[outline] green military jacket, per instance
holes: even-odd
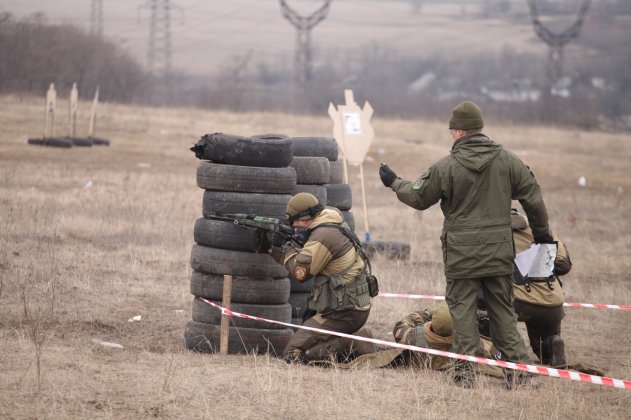
[[[511,227],[511,199],[518,200],[526,213],[534,236],[548,234],[548,216],[539,186],[529,168],[514,154],[480,133],[459,139],[455,142],[449,155],[440,160],[413,182],[397,178],[391,186],[400,201],[416,209],[423,210],[440,201],[440,205],[445,218],[441,238],[446,277],[455,279],[512,274],[514,267],[514,249]]]

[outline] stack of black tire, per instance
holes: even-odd
[[[196,297],[203,297],[221,305],[224,275],[233,275],[231,310],[259,317],[290,323],[293,309],[289,303],[290,287],[287,270],[265,253],[256,253],[259,240],[256,230],[221,221],[206,218],[217,213],[241,213],[280,218],[284,216],[286,205],[296,188],[296,171],[289,165],[292,159],[292,142],[286,138],[277,137],[255,138],[215,133],[206,135],[192,148],[198,158],[209,161],[200,163],[197,172],[197,185],[203,189],[202,217],[196,221],[194,229],[195,244],[192,249],[191,260],[192,271],[190,289],[195,298],[192,304],[192,320],[188,322],[184,335],[186,347],[195,351],[214,352],[219,350],[221,311]],[[281,354],[294,330],[280,325],[231,316],[228,349],[229,354],[248,353],[264,353]]]
[[[353,215],[350,211],[352,206],[352,195],[350,185],[343,183],[343,166],[342,161],[338,159],[338,151],[337,144],[334,138],[326,137],[290,137],[293,147],[293,158],[290,165],[295,169],[297,178],[295,193],[306,192],[310,193],[317,197],[319,202],[328,206],[335,207],[341,210],[345,220],[354,231],[355,225]],[[313,314],[307,307],[308,300],[313,284],[313,279],[302,282],[295,281],[290,272],[291,292],[288,300],[292,307],[292,324],[300,324]]]

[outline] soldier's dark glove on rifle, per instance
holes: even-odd
[[[270,248],[269,253],[272,258],[277,262],[282,265],[284,265],[284,258],[286,250],[285,249],[281,247],[276,247],[274,246]]]
[[[387,164],[383,163],[381,163],[379,170],[379,175],[385,187],[391,187],[392,183],[397,179],[397,176],[395,172],[391,170]]]
[[[539,236],[535,236],[534,239],[534,243],[539,244],[550,244],[557,243],[549,233]]]
[[[281,234],[276,232],[269,231],[265,231],[261,229],[257,229],[257,240],[256,251],[260,253],[263,252],[269,252],[272,247],[276,247],[281,248],[288,240],[287,236]]]

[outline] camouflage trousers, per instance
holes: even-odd
[[[352,340],[328,334],[308,330],[298,329],[288,343],[284,351],[284,357],[289,360],[300,360],[305,361],[326,360],[339,354],[343,354],[352,350]],[[370,310],[361,311],[359,310],[346,310],[348,311],[335,312],[325,315],[319,313],[305,321],[303,325],[310,327],[349,334],[356,332],[363,327],[369,316]]]

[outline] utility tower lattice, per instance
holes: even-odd
[[[150,8],[149,31],[149,37],[147,53],[147,64],[149,71],[154,74],[166,77],[171,74],[172,62],[171,29],[171,7],[170,0],[150,0],[138,8]]]
[[[296,79],[301,84],[310,80],[312,76],[311,68],[312,62],[311,37],[311,29],[327,17],[331,0],[326,0],[322,6],[310,15],[306,17],[301,16],[288,6],[286,0],[280,0],[281,11],[284,17],[297,28],[297,38],[295,56],[295,63]]]
[[[90,33],[99,37],[102,37],[103,33],[103,0],[91,0],[90,9]]]
[[[536,0],[528,0],[529,9],[532,22],[535,32],[541,40],[548,44],[549,49],[548,75],[551,86],[556,85],[562,76],[563,70],[563,50],[564,46],[579,35],[581,29],[586,15],[592,0],[583,0],[576,19],[574,23],[564,31],[560,33],[554,33],[543,25],[539,18],[539,12],[536,4]]]

